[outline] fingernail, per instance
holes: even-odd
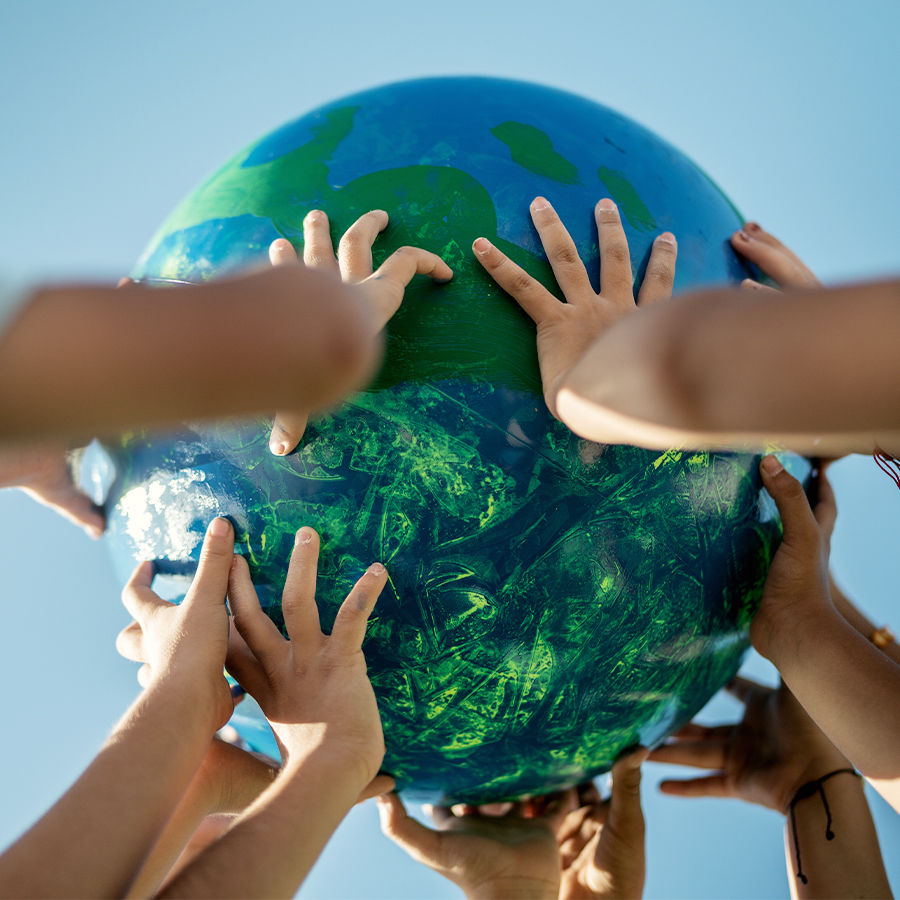
[[[750,241],[751,239],[750,235],[744,230],[737,231],[737,237],[741,240],[746,241]]]
[[[473,249],[477,254],[482,255],[486,254],[492,247],[491,243],[487,239],[480,237],[473,242]]]
[[[610,198],[605,198],[601,199],[597,205],[599,209],[614,211],[617,209],[616,205]]]
[[[270,451],[275,455],[282,456],[287,454],[290,446],[285,442],[274,440],[269,443]]]
[[[775,455],[768,455],[761,460],[761,467],[769,476],[774,477],[784,470],[783,466]]]
[[[317,221],[325,217],[325,215],[323,211],[316,209],[309,211],[306,217],[306,221]]]
[[[546,198],[539,196],[533,200],[531,205],[533,210],[542,210],[550,208],[550,205]]]
[[[209,527],[209,534],[218,537],[225,537],[231,535],[231,524],[226,518],[218,517],[213,519]]]
[[[386,569],[380,562],[373,563],[368,569],[367,573],[372,575],[378,577],[385,573]]]
[[[674,234],[670,232],[664,232],[658,236],[657,240],[674,245],[677,243]]]
[[[312,543],[314,536],[314,530],[308,526],[304,526],[297,532],[296,539],[296,543],[307,544]]]

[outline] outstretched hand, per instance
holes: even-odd
[[[408,815],[400,798],[392,793],[378,798],[382,832],[412,857],[458,885],[469,899],[510,897],[557,898],[560,884],[560,866],[555,831],[566,810],[567,795],[559,795],[552,799],[541,817],[525,818],[525,803],[511,804],[503,816],[483,815],[476,807],[465,807],[459,816],[449,807],[434,807],[432,814],[436,830],[424,825]]]
[[[671,296],[677,253],[676,239],[669,231],[660,235],[654,241],[645,276],[635,302],[629,248],[617,207],[611,199],[600,200],[595,209],[600,256],[600,293],[595,292],[573,240],[548,201],[540,196],[531,203],[531,215],[549,261],[566,301],[562,302],[482,236],[475,240],[473,248],[477,259],[496,283],[514,298],[537,325],[537,348],[545,401],[552,414],[557,415],[556,398],[568,374],[592,343],[619,319],[641,307],[668,300]]]
[[[641,748],[616,761],[612,769],[611,796],[603,802],[592,782],[578,787],[578,807],[567,814],[556,829],[562,868],[560,900],[589,900],[599,898],[637,898],[642,895],[645,877],[645,825],[640,799],[641,765],[648,755],[646,748]]]
[[[389,220],[387,213],[382,210],[371,211],[362,216],[348,229],[340,240],[336,255],[333,247],[327,214],[320,210],[312,210],[303,221],[304,245],[302,265],[332,273],[347,283],[357,286],[362,305],[370,312],[373,337],[379,333],[401,305],[406,287],[416,274],[427,275],[440,284],[452,280],[453,272],[439,256],[423,249],[405,246],[393,253],[373,272],[372,248],[378,234],[386,228]],[[270,450],[277,455],[289,453],[297,446],[305,430],[310,410],[296,411],[279,411],[276,415],[270,438]],[[273,266],[295,266],[301,263],[291,242],[281,237],[270,244],[269,257]]]
[[[713,774],[691,779],[662,781],[660,787],[664,793],[685,797],[732,797],[786,813],[791,800],[800,786],[829,772],[850,766],[846,759],[825,736],[783,683],[776,690],[737,676],[727,688],[744,704],[744,716],[740,722],[711,727],[690,723],[674,735],[670,742],[652,751],[649,758],[653,761],[713,770]]]
[[[315,751],[326,747],[330,757],[345,759],[348,780],[357,780],[360,792],[375,778],[385,752],[380,718],[361,649],[368,618],[387,579],[386,569],[376,562],[359,579],[339,609],[330,637],[322,633],[315,597],[319,540],[315,530],[305,526],[297,532],[282,599],[287,640],[260,607],[245,559],[236,557],[227,590],[236,626],[247,646],[233,646],[228,658],[228,669],[261,706],[281,747],[285,769],[301,761]]]

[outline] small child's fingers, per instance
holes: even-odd
[[[351,282],[361,281],[373,273],[372,257],[372,247],[378,234],[387,227],[389,219],[387,212],[383,210],[373,210],[358,218],[343,235],[338,244],[337,258],[342,277]]]
[[[331,640],[339,643],[337,649],[341,652],[351,653],[361,648],[365,635],[368,619],[387,580],[387,570],[379,563],[373,563],[356,583],[340,607],[333,627]]]
[[[138,622],[145,620],[148,615],[159,608],[172,605],[155,594],[151,587],[154,576],[154,567],[152,561],[144,561],[137,566],[123,589],[121,596],[122,602],[129,614]]]
[[[725,775],[717,774],[699,778],[686,780],[665,780],[659,783],[659,788],[661,792],[669,795],[683,797],[727,797],[732,796],[732,792],[728,788]]]
[[[144,662],[143,649],[143,631],[138,621],[133,621],[117,634],[115,644],[117,652],[123,657],[133,662]]]
[[[595,208],[595,219],[598,231],[598,240],[600,256],[600,276],[601,294],[609,299],[618,301],[626,305],[633,304],[633,278],[630,261],[630,252],[617,206],[611,199],[605,198],[599,201]]]
[[[543,247],[560,288],[569,303],[577,303],[595,299],[596,295],[592,287],[583,262],[580,257],[576,246],[568,231],[551,205],[544,197],[538,197],[532,203],[530,208],[532,219],[537,230]]]
[[[641,765],[647,758],[649,750],[642,747],[615,762],[611,772],[611,792],[607,823],[610,830],[617,834],[625,844],[643,849],[645,823],[641,803]]]
[[[813,512],[815,518],[826,541],[830,540],[835,526],[838,513],[834,491],[823,470],[820,469],[818,477],[818,502]]]
[[[444,283],[452,280],[453,272],[447,263],[438,255],[418,247],[404,246],[393,252],[373,274],[372,278],[391,279],[405,288],[415,275],[426,275],[438,282]]]
[[[304,218],[303,225],[304,242],[303,263],[308,267],[338,273],[339,269],[331,238],[328,217],[322,210],[313,210]]]
[[[481,237],[474,241],[473,248],[476,258],[493,280],[520,305],[526,314],[537,324],[547,320],[558,314],[561,302],[537,281],[505,255],[485,238]]]
[[[252,583],[248,565],[242,557],[235,557],[231,571],[228,587],[228,597],[233,616],[233,624],[252,652],[263,664],[268,655],[281,649],[284,639],[276,626],[262,610],[255,590]],[[239,664],[233,674],[244,686],[252,690],[246,679],[246,672],[236,670],[241,668]]]
[[[215,605],[224,605],[234,554],[234,533],[231,523],[223,517],[216,517],[210,522],[202,545],[197,570],[184,602],[189,605],[201,601]]]
[[[732,234],[731,244],[736,251],[751,262],[755,264],[781,287],[813,287],[820,286],[820,282],[802,262],[779,243],[775,245],[761,238],[746,227]]]
[[[310,653],[322,635],[318,609],[316,602],[317,567],[319,548],[319,536],[312,527],[305,526],[297,530],[282,596],[282,610],[288,635],[303,655]]]
[[[393,790],[395,786],[395,780],[392,776],[385,774],[378,774],[373,779],[362,791],[356,801],[357,804],[369,799],[383,795]]]
[[[278,456],[283,456],[294,450],[298,445],[305,431],[308,421],[309,415],[308,411],[282,411],[276,413],[269,439],[269,448],[271,453]]]
[[[775,455],[768,455],[762,459],[760,467],[763,483],[775,502],[781,518],[784,531],[783,539],[786,543],[815,541],[819,538],[818,528],[806,495],[800,482],[786,471]]]
[[[300,261],[298,257],[295,249],[290,241],[284,238],[280,238],[275,240],[269,245],[268,254],[271,265],[276,267],[281,266],[299,265]]]
[[[725,759],[726,743],[724,739],[714,739],[712,740],[682,740],[671,743],[664,744],[650,752],[648,758],[654,762],[708,769],[720,769],[724,765]]]
[[[642,307],[670,299],[674,282],[677,256],[677,242],[672,232],[664,232],[654,240],[651,253],[638,296],[638,305]]]

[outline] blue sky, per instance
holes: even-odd
[[[379,83],[433,74],[486,74],[529,79],[585,94],[632,117],[682,149],[707,171],[746,214],[783,238],[828,283],[900,271],[900,221],[897,216],[900,70],[895,61],[900,5],[872,0],[854,6],[763,0],[752,5],[558,0],[550,6],[464,1],[443,6],[410,2],[325,4],[204,2],[10,2],[0,3],[2,160],[0,168],[0,272],[111,281],[130,268],[154,230],[183,194],[240,147],[313,106]],[[117,658],[112,639],[127,620],[104,549],[17,493],[0,493],[0,558],[5,625],[0,674],[5,686],[0,754],[0,843],[6,843],[31,822],[85,766],[136,690],[133,665]],[[644,792],[648,826],[648,897],[765,897],[786,895],[780,817],[733,801],[691,801],[660,797],[655,788],[664,767],[647,766]],[[900,494],[866,459],[851,458],[833,468],[840,511],[833,556],[838,575],[874,619],[899,624],[894,596],[900,576],[896,539]],[[378,833],[374,809],[366,806],[348,817],[300,894],[309,897],[454,897],[457,889],[408,860]],[[894,886],[900,885],[900,822],[877,798],[873,803]],[[703,714],[709,721],[736,716],[735,703],[718,697]],[[747,670],[771,678],[765,663],[751,657]]]

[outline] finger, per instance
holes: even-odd
[[[269,439],[269,449],[274,455],[283,456],[294,450],[301,440],[306,428],[308,420],[308,412],[282,411],[276,413]]]
[[[143,651],[143,631],[138,621],[133,621],[117,635],[115,644],[117,652],[126,659],[135,662],[144,662]]]
[[[642,307],[671,299],[674,281],[677,256],[677,242],[672,232],[664,232],[654,240],[650,257],[638,295],[638,305]]]
[[[512,802],[503,802],[501,803],[490,803],[478,805],[476,808],[477,814],[487,817],[500,817],[504,816],[512,810],[514,805]]]
[[[819,286],[820,282],[806,266],[790,251],[776,239],[764,232],[752,223],[747,223],[744,228],[734,233],[731,238],[731,244],[738,253],[757,266],[781,287],[808,287]]]
[[[389,256],[375,272],[358,284],[364,285],[372,307],[374,324],[377,333],[382,329],[398,309],[402,301],[405,289],[413,277],[418,274],[428,276],[440,284],[452,280],[453,272],[449,267],[438,255],[422,249],[413,247],[401,247]]]
[[[685,780],[667,780],[660,782],[659,788],[662,793],[683,797],[728,797],[732,795],[727,785],[725,774],[717,774],[695,779]]]
[[[612,768],[611,792],[607,822],[607,826],[627,844],[643,846],[645,824],[641,804],[641,765],[648,758],[649,749],[641,747],[616,761]]]
[[[723,727],[730,730],[732,726],[707,726],[692,722],[688,722],[669,737],[680,740],[707,740],[717,736]]]
[[[339,609],[332,632],[332,640],[339,642],[337,648],[341,652],[352,652],[360,649],[364,638],[369,617],[381,592],[387,581],[387,570],[379,563],[374,563],[356,583]]]
[[[381,829],[384,834],[402,848],[414,859],[428,866],[440,869],[441,837],[438,833],[422,824],[408,815],[399,797],[394,792],[377,797],[377,802]]]
[[[212,520],[207,530],[200,553],[197,570],[190,588],[185,598],[184,604],[202,603],[213,606],[224,605],[232,563],[234,558],[234,535],[231,523],[223,517],[217,517]]]
[[[600,257],[600,273],[601,295],[625,305],[633,304],[633,281],[628,244],[616,205],[612,200],[606,198],[599,201],[595,208],[595,218],[597,226]]]
[[[280,238],[275,240],[269,245],[268,254],[271,265],[276,267],[281,266],[299,265],[300,261],[298,257],[295,249],[290,241],[284,238]]]
[[[303,225],[304,242],[303,263],[308,267],[333,272],[337,274],[339,270],[332,243],[327,215],[322,210],[313,210],[304,218]]]
[[[833,489],[823,470],[820,469],[818,480],[818,502],[813,512],[815,518],[826,541],[830,540],[836,523],[837,513],[836,501]]]
[[[233,563],[228,588],[228,597],[233,616],[233,623],[249,649],[260,662],[264,663],[268,655],[281,649],[283,638],[278,628],[261,609],[257,595],[252,583],[247,562],[241,557],[236,557]],[[241,666],[248,661],[238,654],[233,662],[235,666],[233,674],[251,693],[253,689],[247,678],[249,673]]]
[[[652,751],[649,755],[649,759],[655,762],[717,770],[724,767],[726,752],[726,744],[721,740],[713,741],[683,741],[664,744]]]
[[[389,219],[387,212],[383,210],[373,210],[358,218],[344,234],[339,242],[337,256],[340,271],[343,279],[352,282],[360,281],[372,274],[372,247],[378,234],[387,227]]]
[[[154,564],[150,561],[144,561],[136,567],[124,588],[121,597],[123,605],[132,617],[139,622],[157,609],[168,607],[172,605],[155,594],[150,587],[154,577]]]
[[[584,805],[601,802],[601,796],[596,784],[592,779],[579,784],[577,787],[577,793],[579,805]]]
[[[362,791],[357,799],[356,803],[360,803],[368,799],[382,795],[392,791],[395,786],[395,780],[392,776],[384,774],[378,774],[372,780]]]
[[[282,596],[282,610],[288,637],[302,647],[301,652],[308,652],[310,642],[321,638],[322,634],[316,600],[317,568],[319,548],[319,536],[312,527],[304,526],[297,531]]]
[[[553,317],[559,313],[560,301],[537,281],[484,238],[480,237],[474,241],[473,248],[476,258],[493,280],[516,301],[535,323],[540,323]]]
[[[740,286],[743,290],[760,292],[781,293],[781,291],[773,287],[762,284],[752,279],[747,278],[742,281]]]
[[[800,482],[788,473],[775,455],[771,454],[764,457],[761,462],[760,467],[763,483],[775,502],[781,517],[784,531],[783,540],[787,543],[802,542],[807,543],[818,539],[818,528],[806,495]]]
[[[595,299],[596,295],[592,287],[586,270],[573,240],[550,203],[544,197],[538,197],[532,203],[530,208],[531,216],[556,279],[568,303],[576,303]]]
[[[116,289],[135,284],[134,280],[127,276],[122,276],[118,281],[116,285]]]
[[[225,669],[239,684],[240,688],[254,696],[260,696],[260,691],[264,689],[267,683],[266,675],[259,661],[249,647],[238,629],[236,625],[229,629],[228,648],[225,663]],[[242,698],[236,695],[233,687],[232,694],[236,704]],[[275,634],[275,640],[282,641],[280,634]]]
[[[40,503],[52,509],[69,521],[84,530],[92,538],[97,539],[103,536],[106,524],[104,511],[94,504],[91,499],[72,484],[67,474],[65,480],[61,485],[50,488],[24,488],[25,492]]]

